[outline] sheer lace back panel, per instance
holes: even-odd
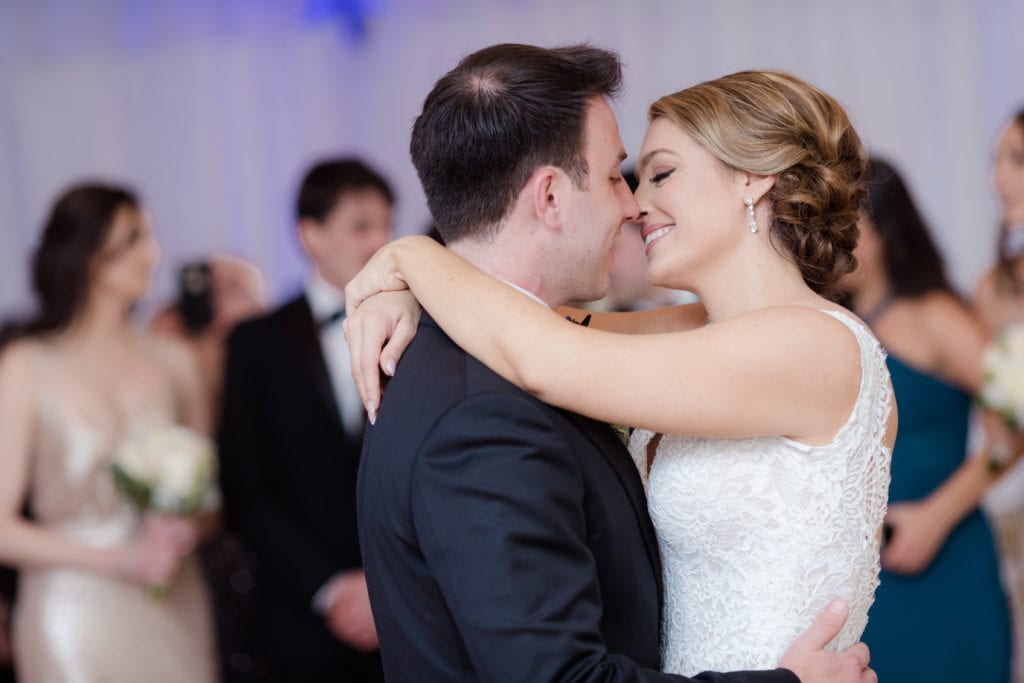
[[[848,621],[829,649],[842,649],[857,642],[865,626],[879,576],[879,531],[886,510],[890,453],[884,442],[892,393],[882,347],[864,326],[843,313],[822,311],[845,324],[858,339],[862,368],[861,385],[851,416],[829,445],[809,446],[781,437],[722,439],[664,435],[648,476],[647,446],[654,434],[641,429],[634,433],[629,448],[647,488],[651,515],[657,530],[664,568],[665,600],[662,633],[662,665],[666,671],[691,675],[706,670],[773,668],[791,641],[808,627],[816,614],[837,596],[851,604]]]

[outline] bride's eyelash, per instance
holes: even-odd
[[[649,179],[649,182],[656,186],[660,185],[666,179],[675,172],[676,169],[670,169],[656,174]]]

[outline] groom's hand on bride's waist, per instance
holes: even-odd
[[[865,643],[858,643],[838,653],[826,651],[824,647],[839,633],[846,621],[849,609],[846,601],[836,600],[820,613],[808,630],[794,640],[780,661],[779,666],[793,671],[802,683],[877,683],[878,679],[874,671],[869,668],[870,654]]]

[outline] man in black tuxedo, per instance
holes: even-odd
[[[359,525],[369,588],[388,682],[683,681],[683,677],[659,673],[659,616],[662,598],[659,554],[640,479],[622,444],[609,426],[543,404],[498,376],[459,349],[426,314],[385,393],[374,426],[367,429],[358,489]],[[638,209],[618,169],[625,155],[608,101],[620,85],[621,69],[616,55],[588,46],[554,49],[502,44],[472,54],[434,85],[413,128],[411,152],[435,220],[448,248],[548,306],[598,297],[607,289],[609,240],[621,224],[637,218]],[[826,611],[784,658],[785,670],[698,675],[695,680],[740,683],[850,682],[875,680],[862,645],[838,655],[821,649],[842,627],[844,615]]]
[[[385,180],[358,160],[344,159],[317,164],[305,177],[297,199],[299,242],[314,264],[303,294],[268,315],[239,325],[229,337],[222,421],[219,436],[223,490],[228,520],[258,559],[254,612],[265,655],[276,680],[300,683],[383,680],[357,537],[355,491],[364,419],[363,409],[348,367],[348,354],[341,323],[344,285],[390,237],[393,194]]]

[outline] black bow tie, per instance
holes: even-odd
[[[346,315],[345,308],[341,308],[327,316],[319,321],[318,326],[321,330],[326,328],[344,319]]]

